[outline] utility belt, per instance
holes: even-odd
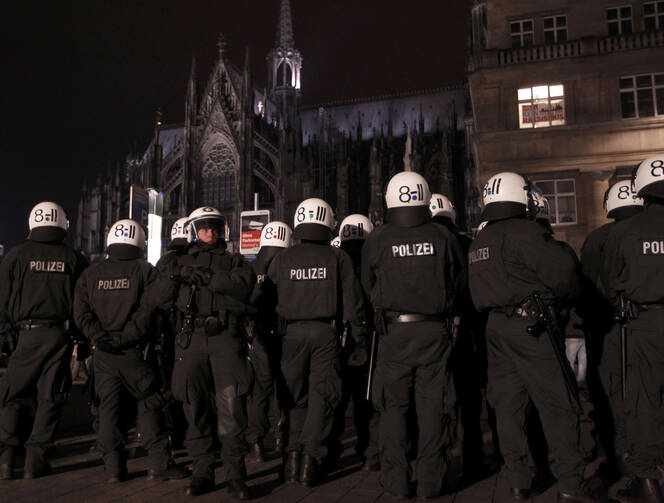
[[[406,313],[390,311],[384,311],[384,317],[386,324],[403,323],[426,322],[443,322],[446,318],[441,314],[431,315],[415,313]]]
[[[204,328],[207,336],[213,336],[219,334],[228,328],[230,324],[237,321],[235,315],[231,313],[224,313],[223,316],[220,312],[220,315],[198,316],[193,317],[192,322],[194,328],[197,329]]]
[[[540,314],[535,299],[529,298],[522,303],[515,306],[506,306],[493,309],[493,312],[504,314],[509,318],[519,318],[533,320],[539,319]]]
[[[65,329],[66,332],[69,328],[69,320],[57,320],[35,319],[28,319],[19,321],[16,325],[19,330],[29,331],[33,329],[42,328],[48,328],[61,327]]]
[[[615,313],[616,320],[626,322],[629,320],[634,320],[638,319],[641,312],[646,312],[664,310],[664,304],[660,303],[654,303],[640,304],[625,298],[622,312],[620,306],[617,307]]]

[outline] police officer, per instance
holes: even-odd
[[[376,328],[381,332],[372,393],[374,405],[380,414],[379,446],[381,470],[380,481],[388,493],[400,498],[409,497],[410,470],[407,455],[407,412],[411,406],[416,411],[419,433],[416,465],[417,495],[426,498],[439,496],[446,467],[443,452],[450,440],[446,437],[451,426],[449,397],[450,389],[447,362],[452,347],[448,322],[454,314],[454,304],[466,281],[465,259],[457,239],[443,226],[432,223],[429,208],[431,196],[426,179],[414,172],[401,172],[392,177],[386,189],[387,223],[375,229],[366,240],[362,252],[362,283],[377,314]]]
[[[483,454],[483,442],[480,421],[483,399],[482,388],[486,388],[486,344],[484,338],[484,330],[487,317],[473,309],[467,283],[463,291],[464,300],[457,302],[461,309],[459,322],[455,329],[456,336],[450,360],[458,411],[463,429],[462,455],[464,477],[469,481],[481,477],[485,471],[482,464]],[[443,194],[433,193],[429,204],[433,222],[445,226],[457,239],[463,251],[466,257],[472,240],[460,232],[456,225],[456,211],[451,201]]]
[[[282,347],[281,368],[287,390],[282,405],[287,413],[289,430],[283,476],[288,483],[297,481],[306,486],[314,485],[320,477],[319,466],[327,451],[324,443],[331,430],[334,410],[342,396],[339,364],[340,346],[337,331],[341,322],[355,324],[354,337],[362,337],[359,326],[364,322],[363,296],[360,284],[355,275],[352,263],[345,251],[328,245],[335,225],[332,209],[325,201],[312,197],[299,204],[295,212],[293,237],[302,241],[279,254],[270,264],[268,275],[277,288],[278,297],[277,312],[287,325]]]
[[[164,427],[163,407],[165,403],[153,367],[142,358],[143,347],[147,340],[150,318],[155,308],[168,302],[168,296],[159,285],[157,270],[143,258],[145,247],[145,234],[141,225],[132,220],[119,220],[112,225],[107,238],[108,259],[89,267],[77,282],[74,312],[76,322],[82,331],[95,345],[94,367],[96,392],[100,399],[98,440],[109,482],[114,483],[126,480],[127,472],[123,433],[120,428],[121,416],[121,395],[127,391],[138,403],[138,428],[149,457],[148,480],[162,480],[185,477],[187,473],[176,467],[169,467],[168,439]]]
[[[253,388],[247,403],[248,426],[246,437],[250,445],[252,456],[256,462],[264,462],[263,439],[269,429],[269,399],[274,393],[275,377],[279,382],[281,391],[283,387],[283,379],[278,373],[280,344],[278,336],[278,317],[276,313],[277,297],[276,287],[267,276],[268,269],[273,259],[280,253],[291,246],[292,231],[288,225],[279,221],[271,221],[261,231],[259,252],[252,264],[257,280],[250,302],[256,309],[256,313],[249,322],[250,348],[250,358],[255,376]],[[278,391],[277,398],[282,393]],[[277,438],[281,432],[277,431]]]
[[[578,443],[579,431],[578,411],[570,394],[575,392],[575,381],[567,387],[564,375],[568,364],[564,354],[558,359],[547,333],[536,333],[537,337],[529,335],[528,328],[534,325],[537,309],[534,294],[538,295],[546,306],[560,307],[568,304],[578,295],[579,281],[574,258],[566,249],[552,239],[551,234],[526,216],[528,207],[532,202],[529,185],[523,177],[515,173],[504,172],[491,177],[484,187],[483,194],[485,207],[481,219],[490,221],[472,243],[469,255],[469,276],[472,298],[476,308],[489,311],[486,335],[488,350],[488,399],[496,410],[498,430],[504,459],[503,474],[510,486],[513,499],[529,499],[531,479],[526,462],[527,448],[524,436],[525,410],[530,399],[538,410],[555,463],[552,468],[559,482],[558,501],[595,502],[593,492],[582,483],[584,463]]]
[[[244,438],[247,422],[245,399],[251,386],[251,371],[247,363],[237,318],[246,312],[248,299],[256,280],[251,267],[241,255],[227,251],[225,238],[228,234],[225,217],[213,207],[200,207],[189,215],[190,231],[193,241],[171,269],[179,279],[176,303],[179,319],[179,331],[176,341],[176,359],[172,381],[172,391],[175,397],[182,402],[189,425],[185,443],[193,461],[193,477],[187,492],[195,496],[214,490],[215,431],[222,444],[221,456],[226,474],[228,492],[241,499],[249,499],[250,493],[244,481],[246,474],[243,457],[248,451]],[[217,417],[216,424],[214,419],[215,405]]]
[[[54,202],[40,202],[30,212],[28,241],[10,251],[0,267],[0,339],[4,338],[11,354],[6,373],[0,382],[0,479],[11,479],[14,475],[14,456],[20,442],[18,432],[21,425],[21,403],[27,397],[35,397],[37,406],[30,436],[26,443],[24,478],[29,479],[47,474],[50,468],[45,458],[52,445],[63,402],[69,390],[70,378],[69,365],[72,349],[69,343],[68,326],[71,319],[75,282],[87,264],[86,260],[64,243],[69,224],[64,209]]]
[[[370,347],[363,347],[358,351],[354,351],[353,340],[345,340],[346,349],[342,354],[341,366],[342,370],[342,383],[343,395],[340,403],[336,410],[333,428],[329,440],[330,452],[327,458],[330,464],[334,463],[343,452],[343,444],[340,439],[345,427],[346,410],[351,399],[353,406],[353,420],[357,436],[357,442],[355,448],[356,453],[364,458],[363,469],[367,471],[377,471],[380,467],[378,452],[378,439],[379,417],[375,412],[371,402],[366,400],[366,391],[362,383],[366,382],[369,362],[367,358],[360,362],[350,359],[350,354],[361,355],[369,351]],[[339,228],[339,245],[351,258],[355,273],[359,279],[361,273],[361,253],[365,240],[373,230],[373,224],[367,216],[360,214],[351,214],[342,221]],[[367,320],[373,319],[373,311],[367,297],[365,296],[365,316]],[[369,343],[369,339],[362,339],[362,343]]]
[[[585,293],[579,308],[582,315],[588,350],[588,383],[591,401],[594,407],[591,415],[595,423],[596,434],[607,455],[607,463],[600,466],[609,480],[613,481],[628,473],[627,459],[629,450],[626,439],[625,420],[625,405],[621,397],[621,368],[620,327],[614,320],[612,305],[605,292],[600,279],[600,271],[604,246],[609,233],[615,224],[643,210],[643,199],[636,196],[630,180],[622,180],[612,185],[605,194],[604,205],[607,217],[615,221],[603,225],[590,233],[585,240],[581,250],[581,265],[584,278]]]
[[[636,476],[626,489],[617,491],[618,499],[627,502],[664,502],[664,496],[657,480],[663,477],[664,465],[664,403],[662,399],[664,387],[664,278],[664,153],[644,159],[637,168],[632,181],[637,196],[644,199],[644,210],[628,219],[616,223],[609,233],[604,250],[600,277],[608,297],[617,308],[620,298],[631,307],[628,318],[627,343],[630,371],[627,375],[626,405],[628,412],[626,416],[627,442],[634,447],[629,456],[629,465]]]

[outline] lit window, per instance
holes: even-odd
[[[544,85],[518,89],[519,123],[520,128],[527,128],[557,126],[565,124],[564,103],[564,89],[562,84],[556,84],[554,85]]]
[[[608,33],[610,35],[616,35],[632,33],[632,11],[631,6],[621,6],[607,9]]]
[[[512,42],[512,47],[519,47],[532,46],[534,42],[534,33],[533,28],[534,24],[532,19],[524,20],[515,21],[510,23],[511,38]]]
[[[547,17],[543,19],[544,31],[544,40],[546,44],[565,42],[567,39],[567,29],[566,16],[555,16],[551,17]]]
[[[636,118],[651,117],[657,115],[664,115],[664,73],[658,74],[651,74],[621,77],[619,81],[621,104],[622,118]]]
[[[577,224],[577,218],[575,188],[575,181],[572,179],[558,179],[556,180],[537,180],[536,184],[548,201],[551,209],[551,225],[570,224]]]
[[[664,28],[664,1],[660,1],[656,2],[648,2],[643,4],[644,23],[646,31],[653,31]]]

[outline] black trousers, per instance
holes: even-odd
[[[451,441],[451,415],[454,401],[449,399],[450,376],[446,368],[450,350],[450,342],[445,324],[438,322],[417,322],[388,324],[386,335],[380,337],[373,389],[373,402],[380,415],[379,448],[381,467],[380,483],[391,493],[409,494],[410,466],[407,455],[408,441],[408,411],[412,404],[417,416],[418,430],[416,466],[417,494],[421,497],[438,496],[441,491],[443,478],[447,468],[446,449]]]
[[[638,319],[630,321],[627,339],[627,353],[630,364],[630,371],[627,375],[626,426],[627,441],[631,448],[628,463],[636,475],[643,478],[660,479],[661,471],[656,467],[664,465],[664,309],[655,311],[641,312]]]
[[[579,416],[565,386],[562,369],[550,344],[547,334],[542,334],[537,338],[527,335],[527,327],[533,324],[532,320],[520,318],[511,318],[499,313],[490,313],[486,334],[488,350],[488,400],[495,409],[501,450],[505,462],[502,473],[510,487],[531,488],[531,477],[528,466],[528,445],[526,441],[526,413],[530,399],[538,410],[546,438],[554,460],[552,471],[559,481],[561,490],[573,492],[577,491],[582,480],[584,465],[582,452],[579,445]]]
[[[137,428],[141,435],[143,444],[148,452],[150,468],[159,471],[166,468],[169,460],[168,438],[165,429],[164,409],[166,402],[159,391],[160,387],[152,365],[143,360],[141,351],[134,348],[123,351],[121,354],[113,354],[102,351],[96,351],[94,356],[95,388],[100,401],[98,409],[99,426],[98,435],[98,445],[101,450],[107,472],[115,476],[126,470],[126,463],[124,455],[124,424],[126,420],[121,417],[126,411],[122,408],[123,396],[126,392],[137,401],[138,409]]]
[[[205,329],[195,329],[189,348],[183,349],[176,346],[176,358],[172,379],[172,392],[176,399],[183,402],[183,408],[189,424],[185,444],[194,461],[192,475],[214,481],[215,445],[215,430],[222,444],[221,456],[228,481],[244,478],[244,457],[248,451],[245,439],[247,425],[246,398],[251,385],[251,370],[246,360],[241,340],[228,331],[211,336],[206,335]]]
[[[21,422],[21,406],[27,401],[36,401],[36,411],[31,433],[26,443],[25,471],[38,471],[43,468],[45,455],[52,447],[56,428],[71,380],[69,365],[72,351],[62,327],[44,328],[19,331],[17,347],[9,359],[7,370],[0,383],[0,463],[13,464],[14,451],[20,444],[19,431],[23,426]]]
[[[247,441],[252,444],[261,441],[268,431],[270,426],[268,414],[270,397],[274,395],[274,375],[272,369],[272,363],[264,339],[261,335],[256,335],[251,345],[249,356],[254,375],[254,381],[252,389],[247,401],[247,407],[248,425],[246,435]]]
[[[315,458],[320,462],[327,454],[326,440],[330,433],[335,409],[341,397],[341,382],[339,364],[340,351],[338,338],[336,332],[328,322],[289,322],[282,344],[281,369],[285,383],[282,405],[287,415],[289,431],[286,447],[287,452],[297,450]]]

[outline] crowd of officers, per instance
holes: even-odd
[[[92,265],[64,242],[69,225],[63,208],[52,202],[39,203],[30,213],[28,241],[10,251],[0,266],[0,327],[4,351],[10,354],[7,371],[0,383],[0,479],[13,479],[16,453],[26,437],[23,478],[47,476],[57,422],[71,382],[69,363],[75,342],[81,359],[92,348],[97,441],[109,483],[127,479],[126,434],[134,419],[148,456],[148,479],[161,480],[191,477],[187,493],[198,496],[215,489],[215,462],[219,449],[230,494],[248,500],[245,461],[262,462],[272,400],[281,414],[275,431],[276,447],[283,454],[281,480],[311,486],[319,482],[341,457],[346,407],[352,400],[358,452],[366,470],[380,471],[381,486],[394,498],[436,498],[444,491],[451,446],[460,430],[464,476],[470,483],[483,475],[483,442],[479,419],[485,396],[496,448],[512,499],[527,501],[538,486],[531,462],[539,439],[558,485],[558,502],[606,501],[606,485],[623,480],[620,501],[664,502],[659,483],[664,474],[664,155],[643,160],[630,180],[615,183],[604,198],[608,217],[614,220],[589,234],[578,259],[572,247],[554,238],[548,202],[524,176],[506,171],[491,177],[484,187],[483,225],[473,241],[456,229],[454,209],[445,195],[431,194],[426,179],[414,172],[397,173],[386,188],[387,222],[375,228],[363,214],[346,217],[333,241],[336,223],[332,208],[320,198],[305,199],[295,210],[293,233],[287,224],[273,220],[262,229],[259,253],[252,263],[227,249],[228,227],[223,215],[213,207],[202,207],[174,224],[168,252],[154,268],[144,258],[145,232],[139,223],[123,219],[112,225],[107,238],[107,258]],[[577,318],[586,336],[589,390],[598,448],[606,458],[597,476],[584,479],[585,459],[579,443],[580,402],[575,375],[565,355],[565,330]],[[172,450],[185,430],[184,443],[193,460],[189,471],[173,463]],[[25,406],[35,409],[31,431],[25,436]]]

